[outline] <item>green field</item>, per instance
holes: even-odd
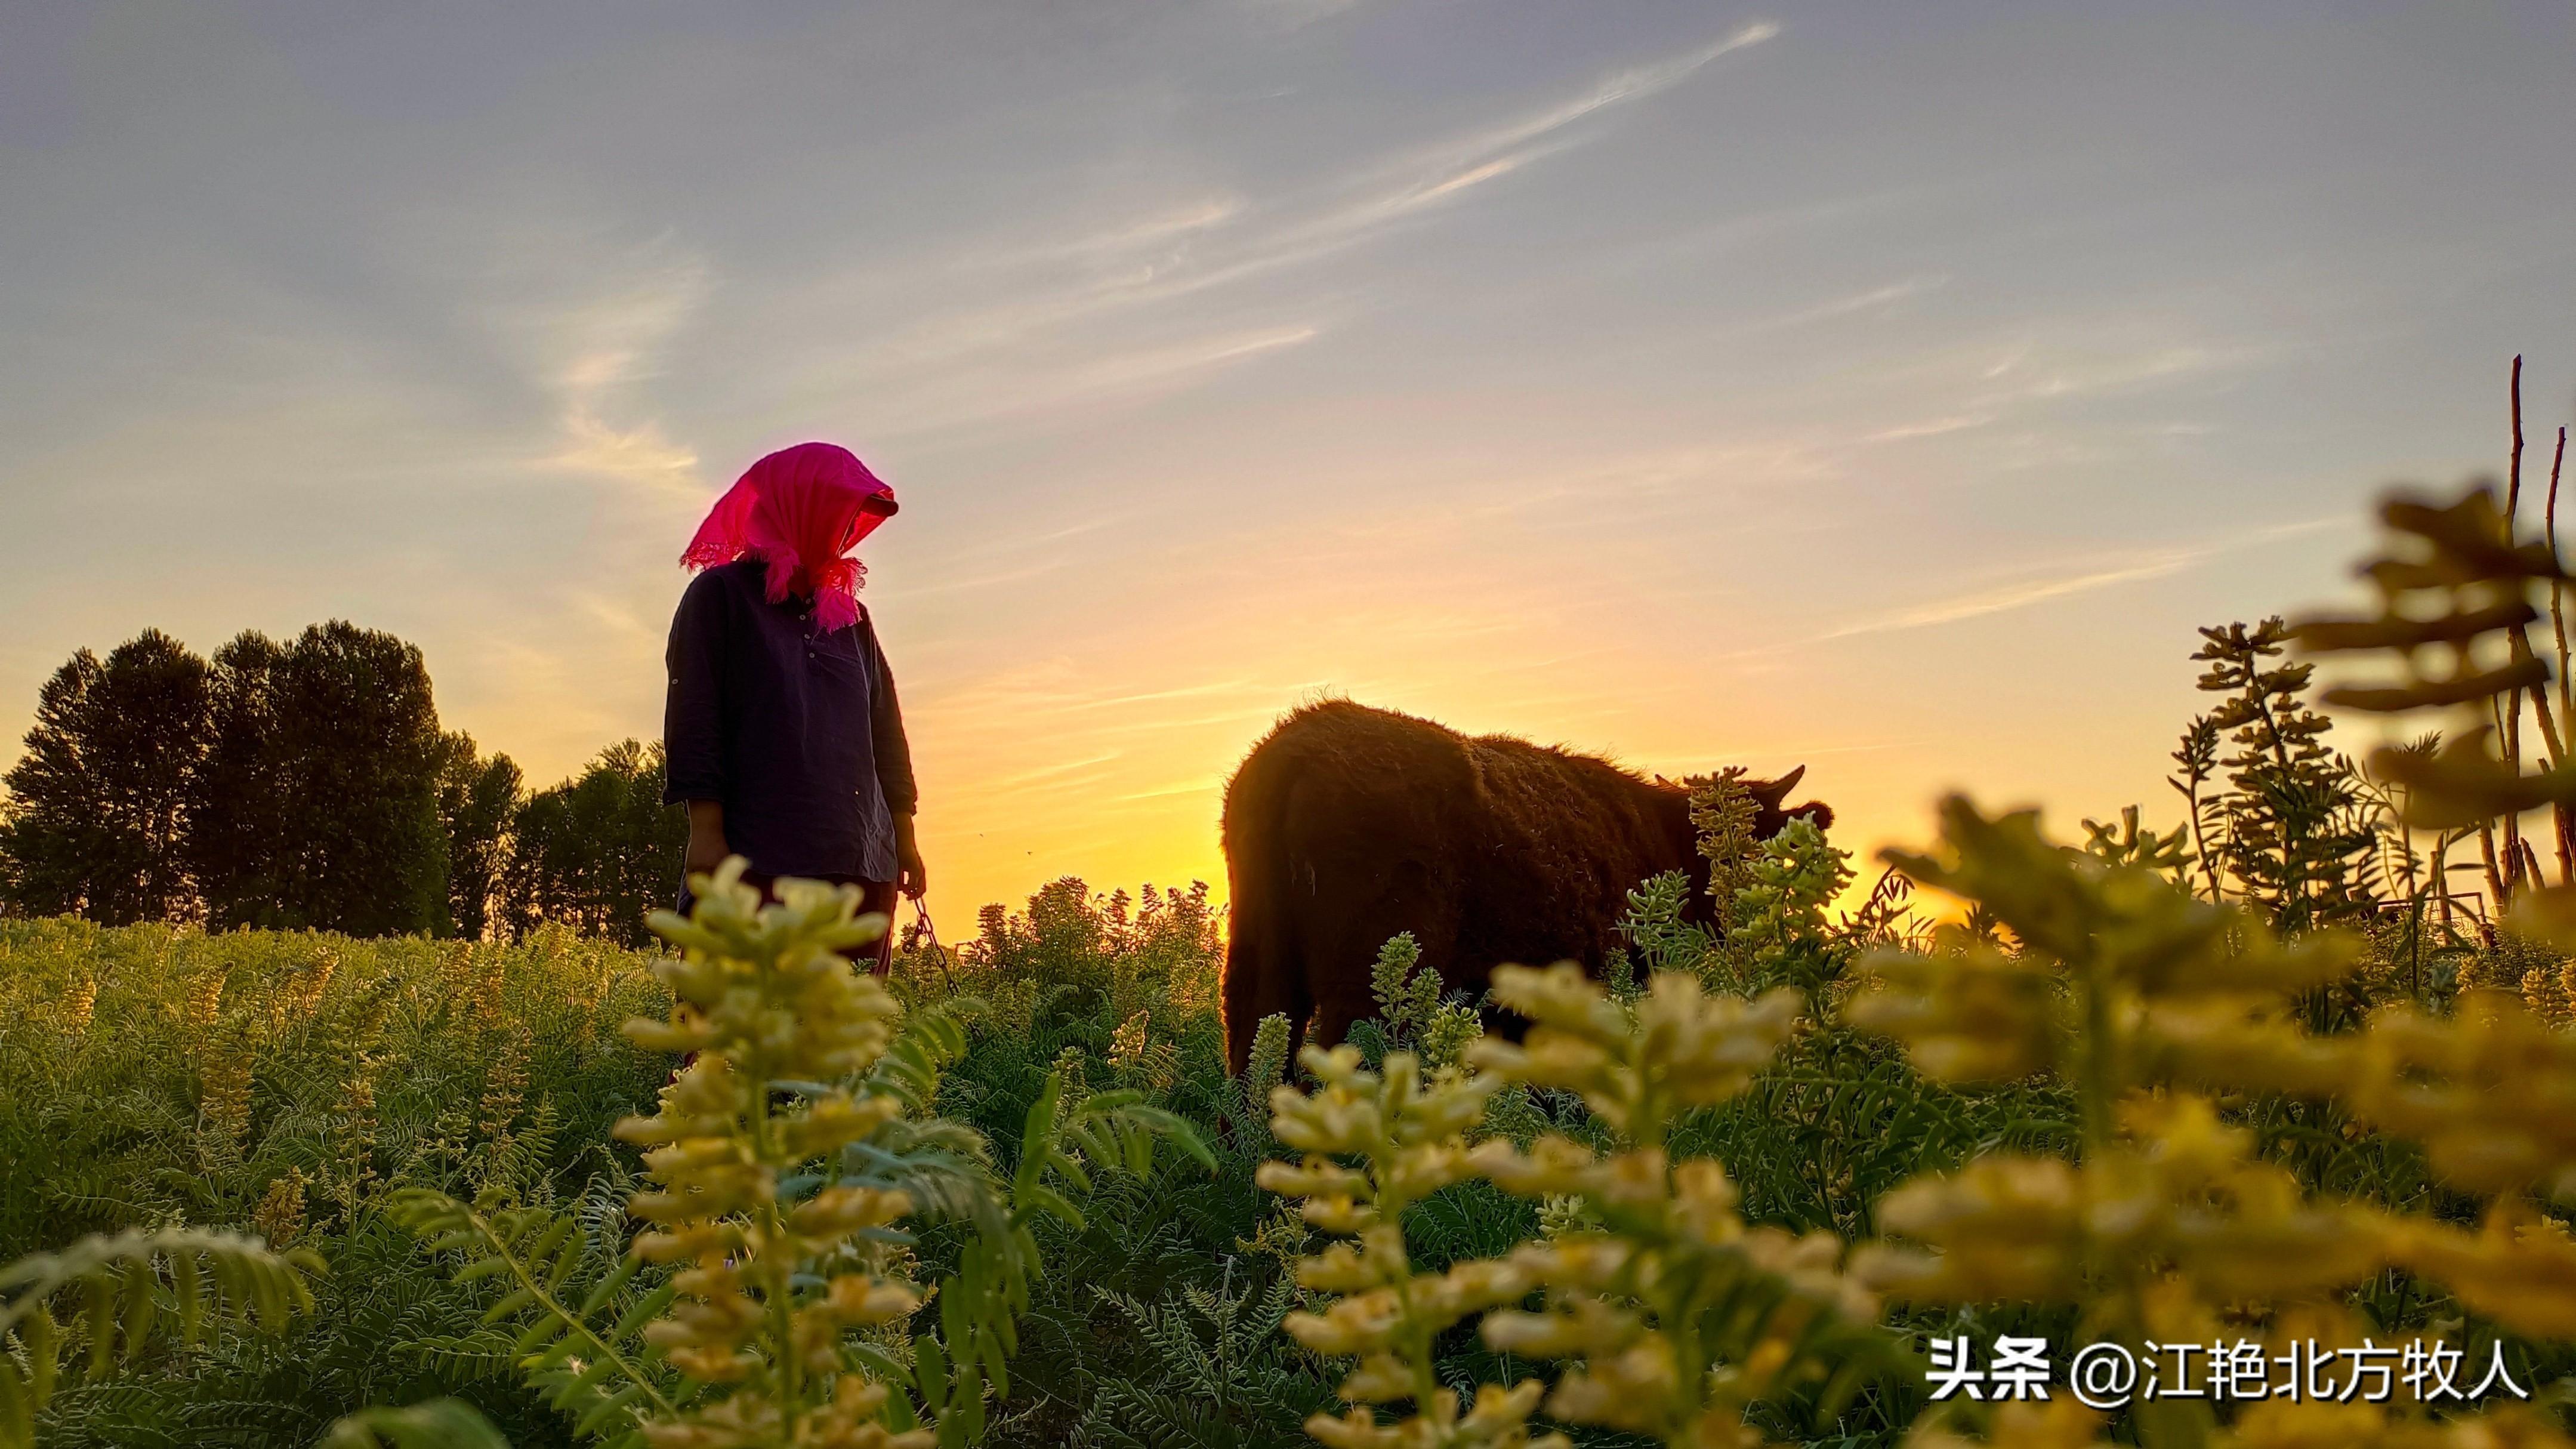
[[[389,1190],[417,1184],[570,1210],[616,1234],[623,1197],[638,1186],[636,1153],[607,1137],[618,1117],[649,1110],[675,1059],[631,1047],[617,1027],[670,1003],[639,953],[549,929],[511,946],[249,931],[222,934],[49,920],[0,922],[0,1259],[64,1245],[85,1233],[172,1222],[240,1226],[323,1255],[314,1310],[283,1336],[230,1335],[206,1353],[158,1354],[102,1384],[63,1388],[48,1417],[45,1443],[304,1443],[348,1410],[455,1393],[485,1408],[519,1445],[575,1442],[477,1328],[495,1290],[449,1284],[435,1259],[381,1211]],[[989,1003],[939,1094],[940,1111],[991,1134],[1005,1159],[1051,1068],[1098,1087],[1131,1084],[1202,1125],[1226,1166],[1221,1174],[1165,1160],[1146,1181],[1106,1175],[1082,1201],[1090,1227],[1045,1238],[1049,1270],[1024,1335],[1014,1401],[995,1442],[1055,1443],[1084,1424],[1104,1442],[1168,1443],[1156,1416],[1206,1425],[1210,1443],[1247,1431],[1291,1442],[1301,1414],[1330,1401],[1330,1379],[1274,1333],[1284,1308],[1282,1223],[1224,1122],[1244,1119],[1221,1068],[1214,931],[1201,898],[1095,899],[1068,881],[1012,915],[948,969],[907,956],[896,979],[916,1005],[970,990]],[[1192,1376],[1213,1371],[1224,1354],[1238,1387],[1209,1400]]]
[[[2034,817],[1944,801],[1941,838],[1842,910],[1854,863],[1805,820],[1756,842],[1750,798],[1733,772],[1695,786],[1716,926],[1687,925],[1679,873],[1633,891],[1607,979],[1515,968],[1493,995],[1537,1024],[1521,1045],[1490,1037],[1398,936],[1376,962],[1378,1014],[1339,1049],[1285,1061],[1285,1019],[1266,1021],[1243,1079],[1222,1070],[1221,923],[1201,890],[1099,895],[1065,878],[947,954],[907,945],[886,988],[845,962],[880,927],[819,886],[769,909],[724,883],[662,949],[628,950],[548,923],[509,943],[0,920],[0,1328],[0,1442],[58,1445],[359,1444],[753,1446],[1750,1444],[2561,1445],[2576,1370],[2576,910],[2518,835],[2523,817],[2576,820],[2576,765],[2522,765],[2477,731],[2353,762],[2339,753],[2277,626],[2207,631],[2213,709],[2176,752],[2190,819],[2160,834],[2133,812],[2061,843]],[[2424,670],[2416,644],[2508,628],[2543,554],[2508,552],[2490,497],[2392,511],[2384,578],[2409,609],[2308,629],[2314,650],[2393,650],[2402,671],[2345,700],[2392,711],[2523,685],[2510,647]],[[2068,1395],[2069,1353],[2094,1342],[2325,1351],[2324,1401],[2141,1398],[2098,1416]],[[1933,1392],[1958,1350],[2010,1337],[2054,1355],[2047,1402]],[[2362,1370],[2430,1343],[2486,1401],[2371,1399]],[[2504,929],[2444,881],[2452,852],[2492,862]]]

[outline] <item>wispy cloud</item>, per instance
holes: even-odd
[[[1713,42],[1614,75],[1583,96],[1500,127],[1484,135],[1477,149],[1490,152],[1509,149],[1563,128],[1603,110],[1653,96],[1674,86],[1720,57],[1777,38],[1782,27],[1770,21],[1754,21]]]
[[[1285,29],[1294,30],[1334,17],[1358,6],[1362,0],[1245,0],[1246,8],[1255,18]]]
[[[1721,57],[1763,43],[1781,32],[1773,22],[1755,22],[1683,53],[1615,74],[1572,98],[1391,154],[1287,194],[1254,202],[1228,195],[1193,197],[1120,223],[1090,226],[1063,241],[966,250],[971,268],[1025,268],[1046,274],[1040,284],[999,300],[933,316],[870,347],[873,365],[891,372],[1027,347],[1041,335],[1112,312],[1166,304],[1343,253],[1588,140],[1578,124],[1670,90]]]
[[[1212,195],[1181,201],[1165,208],[1074,235],[1028,242],[1014,239],[987,247],[962,249],[944,260],[945,269],[966,274],[1068,266],[1101,266],[1132,275],[1140,268],[1152,268],[1156,253],[1178,254],[1191,242],[1240,218],[1247,208],[1241,197],[1230,195]]]
[[[2233,537],[2142,552],[2126,558],[2104,560],[1997,585],[1970,590],[1840,626],[1818,637],[1827,640],[1935,626],[2016,610],[2122,584],[2170,576],[2218,556],[2282,538],[2316,532],[2343,525],[2347,520],[2339,516],[2280,525]]]
[[[897,421],[876,431],[878,438],[914,437],[999,418],[1058,411],[1071,406],[1158,395],[1185,387],[1207,372],[1312,341],[1323,333],[1321,324],[1307,323],[1224,333],[1138,347],[1051,367],[1043,360],[988,372],[966,371],[938,375],[905,397],[901,407],[888,410]]]
[[[1113,752],[1045,766],[997,778],[990,782],[995,789],[1016,789],[1048,784],[1059,785],[1071,783],[1074,777],[1086,776],[1118,761],[1122,756]]]
[[[932,569],[926,581],[907,585],[905,592],[908,598],[937,598],[972,593],[1008,584],[1019,583],[1061,572],[1073,563],[1072,557],[1061,557],[1030,564],[1022,567],[968,575],[951,574]]]
[[[1320,686],[1322,680],[1244,677],[1139,690],[1101,683],[1089,674],[1073,670],[1065,661],[1052,661],[1004,676],[976,681],[949,692],[947,706],[966,715],[996,716],[1018,720],[1037,717],[1063,721],[1054,728],[1122,731],[1138,727],[1135,720],[1105,718],[1086,724],[1080,717],[1098,713],[1137,710],[1158,720],[1163,716],[1151,706],[1182,700],[1269,702],[1293,697],[1300,691]],[[1234,718],[1232,711],[1214,718]]]
[[[2031,580],[1963,593],[1838,628],[1823,636],[1828,639],[1932,626],[2009,611],[2118,584],[2171,575],[2209,556],[2207,550],[2181,549],[2151,554],[2123,564]]]
[[[2070,361],[2041,369],[2029,369],[2027,348],[1983,374],[1987,380],[1998,380],[2017,373],[2026,379],[1992,391],[1979,399],[1981,406],[2121,393],[2257,361],[2262,355],[2258,349],[2187,344],[2126,351],[2102,359]]]
[[[669,439],[656,419],[632,415],[635,385],[657,373],[664,349],[701,305],[708,290],[709,268],[695,256],[659,257],[647,253],[624,283],[569,302],[553,302],[521,322],[538,336],[541,356],[551,360],[551,375],[538,379],[559,401],[560,447],[537,461],[544,467],[605,477],[657,491],[692,497],[698,490],[696,453]]]
[[[665,493],[694,495],[699,489],[697,453],[670,441],[651,419],[622,429],[605,421],[591,408],[574,406],[562,417],[563,447],[540,461],[550,468],[605,476]]]
[[[1939,288],[1949,280],[1940,275],[1911,278],[1793,312],[1763,325],[1776,327],[1797,326],[1871,311]]]
[[[1827,445],[1784,435],[1748,437],[1721,445],[1667,448],[1500,475],[1485,461],[1454,471],[1411,466],[1402,480],[1403,491],[1423,500],[1411,508],[1384,504],[1334,524],[1333,536],[1427,545],[1456,538],[1463,524],[1566,512],[1633,518],[1639,510],[1686,504],[1716,489],[1743,490],[1812,485],[1840,474]]]
[[[1251,680],[1238,678],[1175,687],[1110,695],[1079,700],[1064,706],[1069,710],[1086,710],[1130,707],[1141,704],[1158,704],[1174,700],[1272,692],[1276,687]]]
[[[1318,325],[1302,324],[1198,339],[1168,347],[1148,349],[1102,360],[1076,372],[1070,381],[1070,390],[1077,395],[1124,388],[1221,365],[1260,353],[1301,345],[1319,336],[1322,330]]]
[[[1579,143],[1560,134],[1601,113],[1652,98],[1680,84],[1720,57],[1766,42],[1781,33],[1777,23],[1749,23],[1717,41],[1614,75],[1580,95],[1489,126],[1460,133],[1356,171],[1341,184],[1344,199],[1282,227],[1218,275],[1221,279],[1299,262],[1350,246],[1432,205],[1445,202]]]
[[[1504,176],[1550,153],[1555,148],[1533,147],[1478,164],[1409,196],[1405,201],[1410,205],[1429,204],[1487,181]]]
[[[1178,796],[1217,795],[1225,781],[1216,777],[1200,777],[1185,781],[1121,794],[1111,797],[1114,802],[1123,803],[1156,800]]]
[[[1966,413],[1933,418],[1913,423],[1896,425],[1864,435],[1864,442],[1892,442],[1944,435],[1986,426],[1997,420],[1993,413]]]

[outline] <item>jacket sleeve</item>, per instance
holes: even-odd
[[[880,785],[889,811],[899,815],[916,814],[918,793],[894,679],[871,620],[862,625],[869,630],[870,654],[874,662],[871,721],[873,755]]]
[[[665,805],[694,800],[724,800],[727,794],[724,770],[722,675],[726,619],[720,582],[711,574],[701,574],[687,589],[675,613],[666,653],[667,685],[664,736],[666,755]]]

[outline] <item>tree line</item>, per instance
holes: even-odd
[[[82,648],[44,684],[24,755],[0,780],[0,911],[29,915],[80,914],[107,924],[189,920],[217,930],[249,927],[506,939],[549,919],[641,945],[643,914],[675,893],[686,837],[685,815],[663,805],[662,747],[627,740],[608,747],[574,778],[532,794],[507,754],[482,755],[469,734],[441,730],[422,652],[394,635],[333,620],[285,642],[247,631],[204,658],[162,631],[149,630],[100,657]]]

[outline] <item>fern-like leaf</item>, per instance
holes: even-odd
[[[620,1253],[611,1268],[590,1278],[585,1268],[599,1256],[590,1233],[576,1216],[533,1206],[506,1207],[493,1200],[470,1206],[432,1189],[399,1190],[388,1200],[387,1214],[439,1253],[454,1253],[464,1260],[450,1275],[458,1282],[491,1280],[503,1293],[484,1313],[485,1323],[514,1332],[507,1349],[518,1372],[552,1407],[571,1417],[576,1433],[618,1449],[642,1445],[643,1418],[673,1413],[679,1401],[678,1380],[641,1336],[644,1325],[665,1311],[676,1295],[670,1283],[642,1283],[642,1263]]]
[[[506,1439],[479,1411],[457,1399],[442,1398],[403,1408],[372,1408],[339,1419],[323,1442],[323,1449],[511,1449]]]
[[[893,1096],[904,1104],[907,1113],[917,1118],[929,1115],[944,1071],[966,1055],[969,1023],[986,1010],[983,1000],[961,995],[908,1011],[894,1041],[869,1069],[862,1083],[867,1094]]]
[[[878,1372],[916,1391],[945,1449],[978,1442],[984,1433],[987,1385],[996,1399],[1009,1396],[1008,1360],[1018,1345],[1019,1319],[1030,1310],[1032,1280],[1043,1268],[1033,1226],[1043,1215],[1079,1232],[1086,1220],[1076,1199],[1090,1195],[1095,1167],[1142,1177],[1151,1170],[1154,1142],[1167,1139],[1214,1172],[1217,1158],[1193,1123],[1147,1103],[1137,1089],[1117,1089],[1087,1095],[1067,1105],[1068,1076],[1051,1071],[1024,1120],[1020,1155],[1000,1211],[975,1215],[978,1230],[963,1248],[956,1271],[940,1283],[936,1296],[938,1329],[916,1336],[910,1372]]]
[[[32,1449],[36,1420],[61,1380],[65,1350],[79,1349],[76,1376],[96,1380],[133,1359],[156,1337],[173,1337],[184,1346],[205,1343],[218,1329],[249,1328],[273,1332],[314,1304],[306,1279],[324,1271],[321,1259],[308,1250],[273,1251],[255,1236],[174,1226],[87,1237],[58,1252],[33,1254],[0,1267],[0,1449]]]

